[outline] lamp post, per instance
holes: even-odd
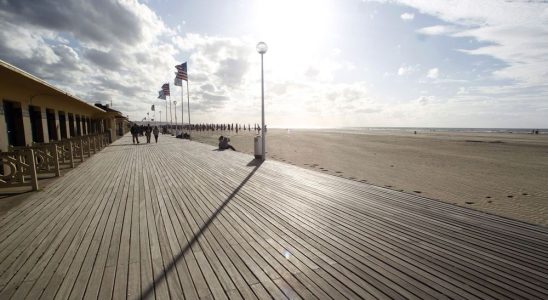
[[[265,148],[265,125],[264,102],[264,76],[263,59],[263,55],[267,52],[268,48],[267,44],[263,42],[259,42],[256,47],[257,52],[261,55],[261,108],[262,106],[261,111],[262,135],[261,139],[262,147],[261,146],[262,153],[261,157],[263,161],[266,159],[265,154],[266,153]]]

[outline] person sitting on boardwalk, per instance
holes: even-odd
[[[157,126],[155,126],[153,130],[153,133],[155,138],[155,142],[157,143],[159,134],[159,130]]]
[[[137,141],[137,144],[139,144],[138,136],[139,132],[139,127],[134,123],[130,130],[133,139],[133,143],[134,145]]]
[[[219,139],[219,150],[223,150],[230,149],[234,151],[236,151],[234,147],[229,144],[229,140],[230,141],[228,137],[220,136]]]

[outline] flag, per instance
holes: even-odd
[[[154,103],[151,107],[151,111],[155,111],[155,106]]]
[[[162,90],[164,94],[164,96],[169,96],[170,94],[169,83],[166,83],[162,85]]]
[[[166,97],[163,90],[160,90],[159,93],[158,99],[161,99],[166,100]]]
[[[174,85],[177,86],[182,86],[182,81],[179,77],[178,79],[177,74],[179,73],[175,72],[176,77],[174,79]]]
[[[179,78],[177,79],[188,81],[187,64],[187,62],[185,62],[180,65],[176,65],[175,68],[177,69],[176,78]]]

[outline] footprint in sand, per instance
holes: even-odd
[[[336,171],[337,174],[343,173],[344,172],[339,171]]]
[[[385,187],[389,188],[393,187],[390,185],[385,185]]]
[[[492,203],[493,201],[492,200],[488,200],[487,203]]]
[[[492,196],[487,196],[484,198],[490,199],[491,197]]]
[[[394,165],[390,165],[390,167],[394,167]]]
[[[419,194],[423,192],[420,191],[412,191]]]
[[[357,179],[354,177],[348,177],[348,179],[353,180]]]
[[[324,172],[330,171],[327,169],[322,169],[323,173]]]
[[[530,194],[526,193],[522,193],[523,196],[528,196]]]
[[[367,182],[367,180],[363,179],[358,181],[364,182]]]
[[[513,198],[515,196],[511,195],[506,196],[509,198]]]
[[[468,204],[474,204],[474,202],[472,202],[467,201],[467,202],[464,203]]]

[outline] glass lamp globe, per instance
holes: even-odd
[[[256,47],[258,53],[263,54],[267,52],[268,48],[267,44],[263,42],[259,42]]]

